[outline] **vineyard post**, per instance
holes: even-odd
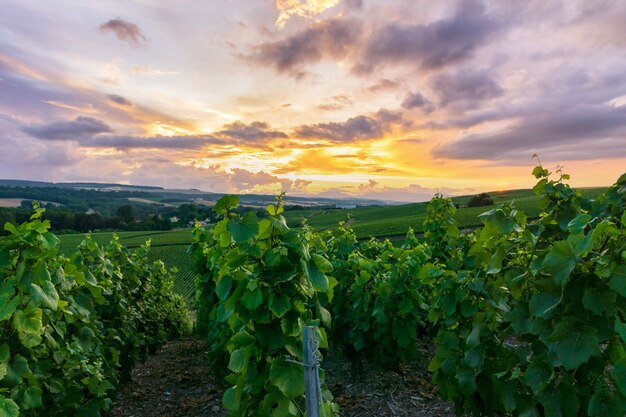
[[[315,331],[315,327],[309,326],[304,326],[302,335],[303,345],[304,373],[305,396],[306,404],[306,417],[319,417],[319,410],[318,385],[316,367],[318,367],[316,353],[317,347]]]

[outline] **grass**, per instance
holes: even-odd
[[[298,227],[304,219],[314,228],[319,231],[337,227],[338,221],[347,221],[359,238],[404,236],[410,227],[419,232],[426,213],[426,202],[393,206],[381,206],[357,208],[349,210],[331,209],[312,209],[284,212],[285,217],[290,227]],[[192,258],[186,251],[192,240],[190,228],[170,231],[117,232],[121,243],[130,248],[138,247],[147,240],[151,240],[150,260],[161,259],[168,268],[176,268],[174,289],[189,300],[193,300],[194,288],[194,270]],[[495,204],[513,200],[516,207],[526,213],[531,218],[539,215],[539,198],[530,190],[513,190],[509,191],[490,193]],[[495,206],[463,208],[457,210],[456,217],[457,223],[462,229],[480,225],[479,215]],[[84,238],[84,234],[69,234],[59,236],[61,240],[60,251],[67,255],[73,253]],[[112,238],[113,232],[92,233],[92,239],[101,244],[107,244]],[[594,198],[604,191],[604,188],[581,189],[583,195],[588,198]],[[453,197],[452,199],[456,204],[465,205],[471,196]]]
[[[291,211],[284,212],[289,227],[297,227],[305,221],[316,230],[326,230],[336,228],[338,221],[347,221],[348,225],[353,228],[358,238],[381,237],[404,235],[410,227],[417,231],[421,230],[426,213],[426,202],[391,206],[364,207],[352,209],[314,209]],[[494,192],[490,194],[494,201],[494,206],[480,207],[462,207],[457,210],[456,216],[457,224],[462,228],[472,227],[481,225],[478,215],[503,202],[513,200],[516,207],[526,213],[531,218],[539,215],[539,197],[535,196],[532,190],[513,190],[502,192]],[[595,198],[606,189],[604,188],[580,189],[584,197]],[[465,205],[471,196],[452,197],[452,199],[457,205]]]

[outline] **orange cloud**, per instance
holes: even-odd
[[[336,6],[340,0],[275,0],[275,6],[280,13],[275,24],[279,27],[284,27],[287,21],[294,16],[298,16],[308,18],[314,17],[328,9]]]

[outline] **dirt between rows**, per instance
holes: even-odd
[[[130,381],[120,386],[108,417],[222,417],[228,414],[223,409],[221,399],[226,387],[208,365],[207,354],[208,344],[199,338],[187,338],[166,343],[157,353],[135,367]],[[326,372],[326,381],[340,408],[342,417],[368,417],[372,416],[391,417],[454,417],[453,404],[441,400],[431,382],[426,367],[432,352],[431,346],[426,343],[419,347],[421,360],[402,366],[399,371],[383,371],[366,362],[361,379],[352,380],[350,363],[341,352],[327,352],[322,365]]]

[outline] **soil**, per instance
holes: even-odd
[[[228,414],[222,409],[221,400],[225,387],[212,371],[207,360],[208,343],[196,338],[188,338],[167,343],[161,350],[133,370],[131,381],[119,387],[117,397],[113,404],[109,417],[222,417]],[[433,350],[425,343],[419,347],[421,360],[403,366],[397,371],[383,371],[370,364],[364,364],[364,372],[357,381],[352,378],[350,364],[341,352],[328,352],[322,366],[326,371],[326,381],[340,408],[342,417],[409,417],[454,417],[453,404],[440,399],[425,369]]]

